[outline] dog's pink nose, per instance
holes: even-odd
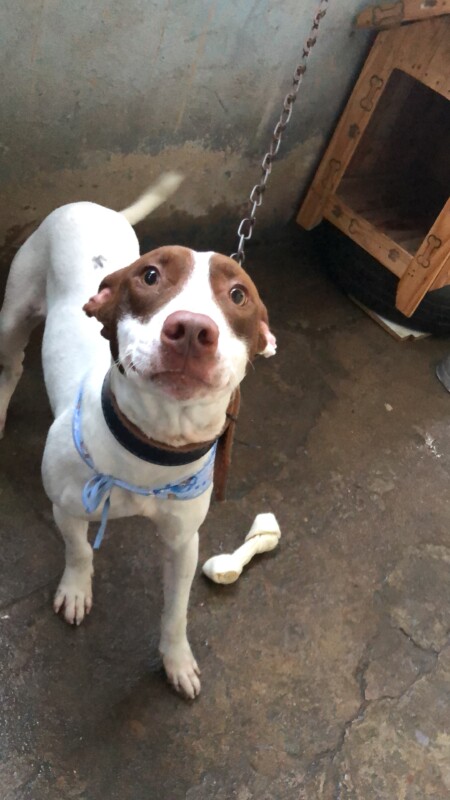
[[[179,311],[173,313],[166,318],[161,333],[161,342],[180,355],[186,355],[190,353],[197,357],[214,355],[217,349],[219,334],[219,330],[215,322],[209,317],[205,315],[192,313],[187,311]]]

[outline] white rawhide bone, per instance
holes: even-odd
[[[281,532],[274,514],[270,513],[264,513],[256,516],[251,528],[245,539],[244,544],[231,554],[221,554],[210,558],[203,566],[203,573],[214,582],[222,584],[230,584],[237,580],[246,564],[252,559],[254,555],[269,551],[276,547],[281,536]]]

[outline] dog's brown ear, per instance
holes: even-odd
[[[264,305],[263,307],[262,318],[259,323],[258,340],[257,354],[261,355],[267,358],[276,354],[277,344],[275,336],[272,333],[269,328],[267,311]]]
[[[98,293],[89,299],[89,300],[83,307],[84,311],[88,317],[95,317],[99,320],[99,315],[101,311],[102,306],[110,299],[112,295],[112,291],[110,287],[106,286],[104,288],[100,289]]]
[[[110,340],[113,335],[113,330],[117,317],[117,309],[119,293],[123,270],[120,270],[106,277],[101,283],[97,294],[90,298],[83,308],[88,317],[95,317],[103,326],[101,333],[104,338]]]

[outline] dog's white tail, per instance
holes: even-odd
[[[147,216],[170,197],[177,189],[184,179],[179,173],[173,172],[164,173],[157,182],[150,187],[132,204],[120,212],[128,221],[132,225],[136,224]]]

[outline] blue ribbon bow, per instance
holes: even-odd
[[[101,518],[101,522],[94,541],[93,549],[99,549],[105,532],[109,513],[111,492],[115,486],[128,491],[145,496],[186,500],[193,499],[202,495],[212,483],[216,444],[212,447],[208,458],[204,465],[193,475],[179,482],[151,489],[135,485],[97,471],[82,438],[82,407],[83,383],[79,390],[74,410],[72,422],[72,432],[74,444],[81,458],[95,473],[86,483],[82,492],[82,502],[87,514],[93,514],[104,500]]]

